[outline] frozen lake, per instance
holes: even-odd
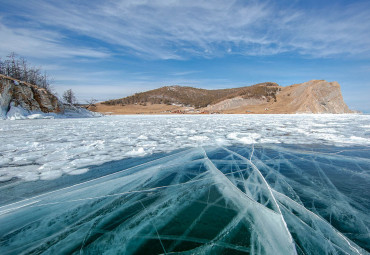
[[[367,254],[370,249],[369,220],[370,208],[370,115],[204,115],[136,116],[112,116],[94,119],[71,119],[8,121],[0,121],[0,254],[38,253],[57,254],[85,253],[90,254],[257,254]]]
[[[194,147],[201,145],[219,145],[224,146],[240,144],[248,145],[253,144],[320,144],[342,146],[370,145],[370,115],[192,115],[172,115],[152,116],[127,115],[125,116],[112,116],[94,119],[69,119],[0,121],[0,152],[2,156],[0,160],[0,181],[9,180],[14,177],[28,181],[56,179],[64,174],[80,174],[88,170],[88,166],[99,164],[130,157],[150,155],[154,153],[170,152],[176,149]]]

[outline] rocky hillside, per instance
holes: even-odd
[[[5,119],[7,114],[11,109],[13,107],[17,107],[19,106],[26,110],[34,112],[42,112],[47,113],[52,112],[57,113],[61,112],[61,105],[56,97],[45,89],[37,87],[37,86],[14,79],[6,76],[0,75],[0,116]]]
[[[275,83],[267,82],[265,83],[257,84],[252,86],[246,87],[228,89],[212,90],[200,89],[191,87],[171,86],[163,87],[145,92],[135,94],[131,96],[124,98],[103,102],[103,104],[110,105],[148,104],[146,103],[155,104],[178,104],[200,108],[215,104],[224,100],[237,97],[240,97],[244,99],[269,100],[276,100],[276,94],[281,88]]]
[[[0,75],[0,119],[22,119],[27,118],[27,116],[33,115],[32,118],[43,117],[39,114],[43,114],[50,117],[61,116],[62,113],[64,117],[93,117],[98,115],[87,110],[69,105],[65,105],[60,102],[57,97],[45,89],[26,82],[21,81],[4,75]]]
[[[140,93],[124,98],[104,102],[98,108],[114,113],[116,112],[121,114],[130,113],[240,113],[343,113],[353,113],[345,103],[342,96],[340,86],[337,82],[329,82],[322,80],[313,80],[305,83],[282,87],[275,83],[268,82],[246,87],[217,90],[208,90],[189,87],[173,86],[165,87]],[[163,104],[163,108],[158,106]]]

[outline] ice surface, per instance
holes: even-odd
[[[129,157],[143,156],[161,152],[168,152],[181,148],[195,147],[201,145],[221,145],[225,146],[237,144],[323,144],[341,146],[370,145],[370,115],[220,115],[170,116],[109,116],[96,119],[82,119],[26,120],[13,122],[5,121],[0,121],[0,155],[5,159],[0,159],[0,179],[7,180],[17,177],[25,180],[29,178],[23,173],[30,170],[33,181],[35,176],[41,179],[61,176],[53,171],[57,170],[62,174],[66,174],[93,164],[100,164]],[[16,166],[17,170],[9,170]]]
[[[369,254],[370,246],[370,192],[370,115],[201,115],[195,116],[121,116],[92,119],[46,119],[10,121],[0,121],[0,254],[183,254]]]
[[[188,149],[119,171],[78,184],[40,194],[0,207],[0,254],[29,254],[163,254],[366,254],[370,248],[369,225],[370,196],[367,191],[369,184],[369,150],[365,147],[340,151],[329,145],[313,149],[309,146],[250,145],[246,146],[204,146]],[[3,187],[1,192],[10,196],[15,192],[12,187]]]

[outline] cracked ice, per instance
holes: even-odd
[[[0,184],[0,254],[82,254],[326,254],[367,254],[370,249],[369,225],[370,197],[368,190],[370,186],[370,150],[367,143],[368,133],[366,126],[370,121],[362,116],[351,132],[347,132],[353,117],[328,116],[325,121],[309,116],[298,121],[295,116],[269,117],[218,116],[202,119],[195,116],[181,119],[172,117],[145,117],[141,119],[151,123],[151,132],[144,131],[144,125],[140,126],[138,117],[124,118],[128,126],[138,124],[131,138],[112,131],[128,128],[119,126],[122,118],[107,118],[103,120],[104,128],[95,126],[96,132],[88,126],[78,127],[84,120],[67,121],[71,126],[49,141],[50,136],[46,133],[45,139],[33,140],[38,132],[21,137],[26,146],[13,149],[4,152],[14,156],[4,165],[28,173],[28,164],[32,162],[47,169],[48,164],[58,164],[61,169],[67,164],[71,172],[66,171],[55,177],[42,179],[42,168],[35,179],[26,181],[18,176]],[[44,155],[44,161],[28,157],[17,165],[17,160],[22,160],[20,151],[27,155],[32,152]],[[58,143],[80,143],[64,153],[65,145],[48,153],[46,148],[53,148]],[[299,135],[282,135],[302,124],[302,120],[308,123]],[[93,163],[89,159],[108,152],[116,152],[115,156]],[[334,146],[332,138],[322,140],[330,133],[349,140]],[[49,131],[61,126],[64,120],[57,120],[49,125],[38,127]],[[312,132],[316,128],[320,138],[310,140],[303,132]],[[24,129],[24,122],[14,124],[13,135]],[[156,128],[152,123],[168,123],[171,132],[161,126]],[[150,144],[155,148],[151,157],[143,144]],[[272,122],[276,127],[270,134],[267,128]],[[121,142],[108,144],[109,136]],[[125,147],[119,150],[123,155],[118,158],[118,143]],[[133,137],[138,146],[128,145]],[[85,130],[83,135],[78,132],[73,135],[78,129]],[[63,160],[57,157],[56,151],[62,154]],[[263,139],[279,141],[264,143]],[[182,133],[182,139],[174,139]],[[129,159],[125,152],[131,152]],[[289,127],[282,123],[292,123]],[[260,125],[251,130],[252,125]],[[105,127],[106,133],[100,134]],[[246,127],[238,125],[243,122]]]

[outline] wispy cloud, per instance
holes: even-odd
[[[369,56],[370,52],[370,34],[366,31],[370,31],[370,17],[368,13],[370,9],[370,2],[365,2],[346,5],[341,7],[335,5],[320,9],[305,10],[305,12],[297,12],[297,16],[293,19],[281,26],[282,35],[286,40],[280,40],[295,49],[297,49],[301,54],[310,55],[314,57],[319,57],[345,55],[360,56],[364,54]]]
[[[368,14],[369,4],[354,4],[346,6],[308,10],[303,10],[296,6],[280,6],[270,1],[223,1],[219,0],[207,1],[148,0],[138,1],[70,1],[20,0],[16,3],[22,9],[17,13],[33,23],[42,24],[45,30],[68,31],[99,40],[115,47],[116,51],[144,58],[161,59],[180,59],[192,57],[219,57],[227,54],[260,55],[270,55],[286,52],[296,51],[302,54],[316,56],[329,56],[339,54],[359,55],[370,52],[370,19]],[[89,49],[63,49],[67,55],[82,55],[100,57],[108,53]],[[41,41],[51,49],[61,47],[57,42],[33,36],[28,48],[32,49]],[[3,33],[9,34],[15,40],[28,36],[16,29],[10,30],[2,25]]]
[[[44,58],[49,57],[67,58],[70,57],[79,57],[102,58],[110,56],[110,54],[103,50],[97,50],[82,46],[81,47],[65,44],[60,34],[48,30],[16,28],[10,28],[4,25],[0,24],[0,37],[2,38],[0,41],[0,55],[3,56],[11,52],[16,52],[21,55],[32,57]]]

